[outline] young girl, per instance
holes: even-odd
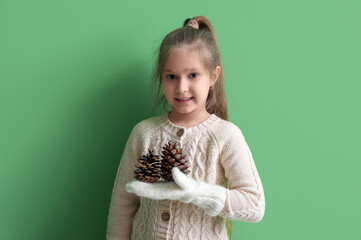
[[[185,20],[183,27],[170,32],[160,44],[158,59],[153,78],[158,82],[158,95],[163,90],[162,98],[164,106],[168,103],[173,107],[165,114],[143,120],[134,127],[126,144],[114,183],[108,218],[107,240],[130,240],[173,239],[181,240],[216,239],[223,240],[227,239],[226,219],[237,220],[254,223],[262,220],[265,210],[265,199],[262,184],[249,148],[240,129],[228,120],[228,114],[224,88],[224,78],[219,48],[214,29],[207,17],[200,16]],[[144,182],[135,179],[134,171],[139,164],[137,160],[151,149],[155,155],[161,155],[165,144],[171,141],[181,147],[189,164],[189,173],[184,173],[177,167],[173,167],[172,172],[173,181]]]

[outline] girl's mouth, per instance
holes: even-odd
[[[184,99],[182,99],[174,98],[178,101],[176,102],[185,103],[186,103],[192,100],[194,98],[192,97]]]

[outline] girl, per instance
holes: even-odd
[[[249,148],[240,129],[228,120],[228,114],[224,88],[224,79],[220,53],[214,29],[207,17],[199,16],[185,20],[182,27],[171,32],[165,37],[160,46],[158,59],[154,73],[154,79],[158,84],[158,103],[160,98],[159,93],[163,90],[162,100],[165,108],[167,101],[173,108],[162,115],[146,119],[135,125],[126,144],[114,183],[108,218],[107,240],[193,239],[216,239],[223,240],[227,239],[226,219],[237,220],[256,223],[262,220],[265,210],[265,199],[262,184]],[[177,167],[172,167],[173,182],[158,181],[151,183],[134,180],[138,157],[148,153],[148,149],[153,151],[153,154],[161,155],[162,147],[170,141],[177,143],[185,154],[189,164],[189,171],[186,175]]]

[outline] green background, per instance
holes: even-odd
[[[189,1],[120,1],[104,0],[20,1],[0,0],[0,240],[24,240],[105,239],[109,203],[117,169],[126,141],[134,125],[143,119],[157,115],[160,111],[152,111],[153,94],[150,87],[153,52],[167,33],[181,26],[186,18],[201,15],[207,16],[214,25],[219,40],[224,68],[230,120],[241,128],[253,154],[265,190],[266,212],[262,221],[256,224],[234,221],[232,239],[275,239],[280,240],[329,239],[361,239],[360,222],[361,209],[360,176],[360,107],[361,1],[321,1],[317,0],[299,1],[281,0],[267,1]]]

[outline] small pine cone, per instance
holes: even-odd
[[[141,181],[151,183],[157,181],[161,176],[161,163],[158,155],[154,155],[152,151],[148,149],[149,153],[145,155],[142,155],[140,159],[137,160],[140,164],[140,166],[134,171],[135,175],[135,178]]]
[[[188,162],[185,158],[185,155],[182,154],[182,149],[178,150],[177,147],[176,143],[170,141],[164,146],[163,147],[164,151],[162,151],[163,155],[161,156],[162,158],[162,167],[161,176],[167,181],[174,181],[173,177],[172,176],[172,168],[174,167],[178,167],[184,174],[188,174],[190,172],[188,168],[189,166]]]

